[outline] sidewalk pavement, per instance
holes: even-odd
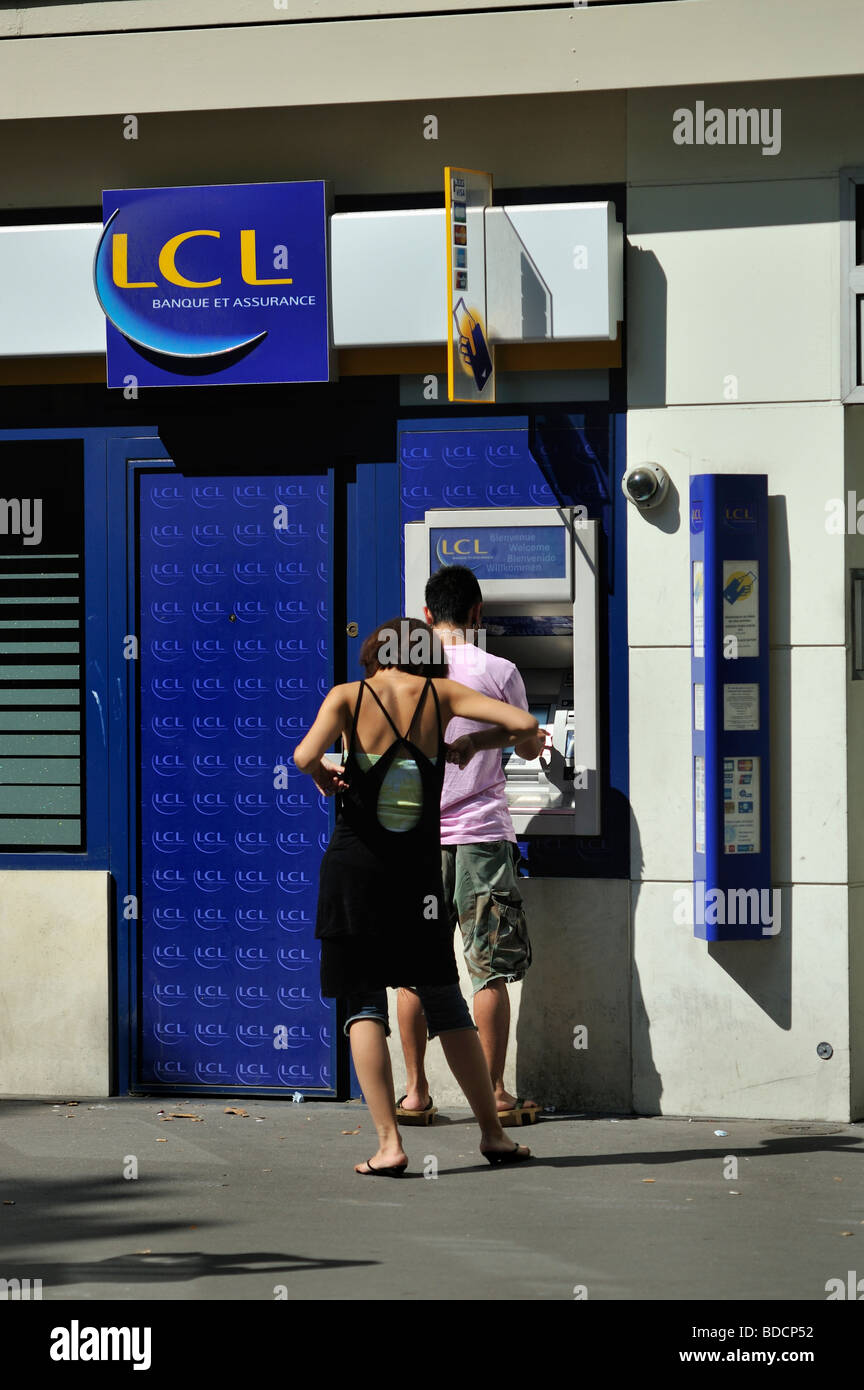
[[[162,1096],[57,1103],[30,1099],[0,1100],[0,1278],[42,1279],[42,1300],[572,1300],[580,1294],[591,1300],[826,1300],[826,1281],[864,1270],[864,1125],[556,1115],[507,1133],[530,1145],[538,1161],[494,1170],[477,1153],[478,1130],[468,1112],[452,1109],[431,1128],[406,1127],[402,1134],[411,1164],[408,1176],[396,1180],[356,1176],[351,1168],[376,1150],[374,1131],[364,1104]],[[159,1110],[201,1117],[162,1120]]]

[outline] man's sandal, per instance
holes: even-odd
[[[396,1101],[396,1114],[400,1122],[408,1124],[427,1125],[431,1124],[438,1112],[434,1105],[431,1097],[423,1110],[407,1110],[402,1107],[402,1102],[406,1099],[407,1093]]]
[[[516,1104],[512,1109],[498,1112],[498,1119],[502,1127],[535,1123],[540,1113],[539,1105],[525,1107],[525,1097],[517,1098]]]

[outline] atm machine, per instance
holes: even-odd
[[[581,507],[526,508],[514,509],[436,510],[405,526],[405,613],[423,617],[425,583],[432,572],[446,564],[464,565],[475,571],[483,596],[484,629],[478,634],[478,645],[515,663],[524,679],[530,710],[547,734],[547,745],[539,759],[524,761],[511,749],[503,751],[508,801],[517,836],[600,835],[598,695],[598,641],[597,522],[587,520]]]

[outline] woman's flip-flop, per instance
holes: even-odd
[[[526,1161],[534,1157],[530,1150],[521,1151],[521,1146],[517,1145],[513,1150],[497,1151],[481,1151],[484,1157],[491,1166],[498,1166]]]
[[[516,1104],[512,1109],[498,1112],[499,1123],[504,1127],[509,1126],[536,1123],[540,1110],[539,1106],[525,1106],[525,1097],[517,1098]]]
[[[355,1172],[362,1176],[373,1175],[377,1176],[400,1177],[404,1174],[408,1166],[408,1163],[402,1165],[374,1168],[370,1160],[366,1160],[368,1172],[355,1168]]]
[[[396,1101],[396,1111],[397,1117],[401,1122],[411,1124],[428,1125],[432,1123],[437,1113],[431,1095],[427,1105],[422,1111],[412,1110],[405,1110],[402,1106],[402,1102],[406,1099],[407,1093]]]

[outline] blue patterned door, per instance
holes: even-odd
[[[313,936],[318,867],[329,833],[328,809],[312,783],[295,769],[290,756],[331,682],[331,480],[326,474],[198,477],[167,470],[138,475],[139,875],[140,955],[137,1084],[149,1087],[336,1093],[335,1006],[319,996],[317,944]]]

